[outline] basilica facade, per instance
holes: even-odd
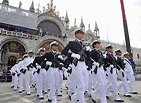
[[[34,8],[34,2],[32,2],[31,7],[27,10],[21,9],[21,4],[19,4],[19,7],[10,6],[8,0],[3,0],[3,1],[0,5],[0,16],[1,14],[0,21],[0,69],[7,68],[11,68],[16,62],[18,58],[22,58],[22,55],[26,53],[30,50],[33,50],[35,54],[36,55],[39,48],[44,47],[48,51],[50,50],[49,45],[54,40],[58,41],[59,45],[59,50],[57,51],[61,51],[66,45],[70,40],[74,40],[74,32],[79,28],[83,29],[85,31],[85,35],[84,40],[85,44],[89,45],[93,40],[98,39],[102,42],[102,49],[104,50],[105,46],[109,44],[112,44],[114,47],[114,49],[121,48],[124,53],[126,51],[126,47],[127,46],[115,43],[111,43],[100,39],[99,33],[99,29],[97,24],[95,21],[95,27],[93,31],[91,29],[89,24],[88,29],[89,30],[85,30],[85,26],[83,22],[83,19],[81,19],[81,22],[79,26],[76,25],[76,20],[74,20],[74,25],[72,26],[69,25],[70,22],[67,11],[65,17],[60,17],[59,13],[60,12],[56,11],[56,6],[53,5],[53,0],[51,0],[50,4],[48,4],[48,7],[44,7],[42,11],[39,10]],[[141,64],[141,49],[137,48],[132,48],[133,50],[133,54],[134,60],[138,66]]]

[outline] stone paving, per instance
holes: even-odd
[[[19,92],[18,91],[14,91],[10,88],[11,84],[12,83],[0,83],[0,103],[50,103],[46,101],[48,100],[47,99],[46,95],[44,95],[45,99],[43,100],[39,100],[36,95],[36,93],[34,89],[33,88],[30,96],[27,96],[24,91],[22,94],[17,93]],[[123,90],[120,91],[120,96],[123,100],[124,99],[125,102],[123,103],[141,103],[141,81],[136,81],[135,83],[135,87],[138,92],[138,94],[136,95],[132,95],[132,97],[130,98],[125,97],[121,94],[123,94]],[[65,82],[67,81],[63,81],[62,88],[63,86],[63,96],[61,97],[57,97],[58,101],[58,103],[71,103],[66,93]],[[87,96],[87,93],[85,96],[86,103],[92,103],[91,98]],[[112,97],[111,92],[109,95],[110,99],[108,99],[108,103],[117,103],[112,100]],[[97,99],[97,103],[100,103],[98,97]]]

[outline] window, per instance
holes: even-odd
[[[140,58],[138,53],[137,56],[138,60]]]

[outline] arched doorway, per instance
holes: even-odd
[[[8,67],[9,68],[10,68],[16,63],[17,59],[22,58],[23,54],[25,53],[25,49],[23,45],[17,41],[9,41],[5,43],[4,43],[2,47],[1,48],[1,62],[2,64],[6,64]]]
[[[37,28],[40,29],[42,29],[43,33],[42,37],[43,36],[47,34],[44,33],[52,34],[60,36],[61,35],[61,31],[58,25],[55,23],[51,21],[47,20],[43,21],[42,22],[38,24]]]
[[[50,46],[51,41],[52,42],[57,40],[49,39],[47,40],[42,43],[41,44],[39,47],[40,49],[41,47],[46,49],[46,51],[50,51],[51,50],[49,44]],[[63,46],[60,42],[57,41],[59,45],[58,50],[56,51],[61,52],[64,47]]]
[[[18,59],[14,56],[9,56],[8,58],[8,62],[7,63],[8,67],[11,67],[15,65],[17,60]]]

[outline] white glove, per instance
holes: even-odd
[[[92,65],[92,67],[91,71],[94,71],[96,67],[96,65]]]
[[[86,51],[91,51],[91,50],[90,46],[86,46]]]
[[[111,65],[109,66],[112,68],[115,66]]]
[[[73,53],[72,52],[71,57],[75,58],[80,59],[80,55],[78,54]]]
[[[59,55],[58,58],[62,60],[63,60],[63,56],[61,55]]]
[[[99,63],[98,62],[94,62],[93,65],[98,66],[99,66]]]
[[[51,66],[52,64],[52,62],[48,61],[47,60],[46,65],[47,65]]]
[[[39,65],[36,66],[37,69],[41,69],[41,66]]]
[[[105,54],[103,54],[103,57],[106,58],[108,56]]]
[[[124,70],[120,69],[120,71],[124,73]]]

